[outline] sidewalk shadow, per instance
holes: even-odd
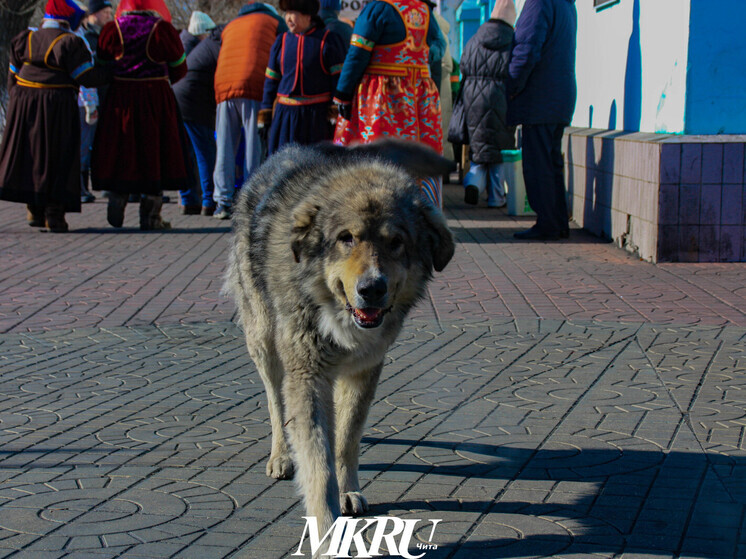
[[[439,476],[485,480],[483,487],[486,496],[497,495],[496,499],[471,499],[459,496],[458,488],[464,484],[444,484],[455,496],[433,495],[433,499],[406,499],[372,505],[371,515],[401,515],[403,510],[426,511],[426,518],[437,518],[437,513],[465,512],[480,514],[462,534],[452,534],[453,541],[443,547],[459,546],[459,556],[469,552],[481,557],[553,556],[582,541],[582,554],[616,554],[633,549],[641,553],[673,555],[688,554],[705,559],[738,556],[740,528],[746,509],[746,485],[742,480],[746,467],[746,459],[711,453],[671,452],[629,449],[610,445],[608,450],[567,445],[565,450],[496,445],[462,442],[449,442],[363,437],[363,445],[393,445],[452,450],[452,457],[436,451],[433,456],[449,463],[444,465],[423,463],[406,463],[366,463],[362,456],[360,470],[367,472],[396,472],[421,474],[416,483],[434,483]],[[472,483],[466,496],[480,488]],[[599,444],[594,439],[588,438],[589,444]],[[454,514],[444,514],[451,521]]]
[[[104,234],[142,234],[146,235],[159,234],[173,235],[174,234],[181,235],[200,234],[223,233],[228,233],[232,230],[230,225],[223,226],[192,228],[176,228],[164,230],[160,230],[142,231],[135,227],[124,227],[120,228],[106,227],[96,227],[80,228],[69,231],[69,233],[78,234],[89,234],[93,233]]]
[[[509,223],[511,227],[494,225],[475,228],[470,227],[450,226],[451,231],[459,244],[503,243],[534,244],[538,241],[527,241],[513,238],[513,234],[526,229],[533,224],[526,221],[525,227],[519,222],[514,222],[512,217],[505,217],[503,223]],[[554,243],[558,246],[569,244],[609,244],[613,240],[597,236],[584,229],[576,228],[570,228],[570,238],[560,240]],[[475,229],[487,231],[489,238],[483,240],[475,237]],[[489,221],[496,221],[495,217]]]

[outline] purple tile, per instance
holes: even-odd
[[[723,184],[742,184],[744,175],[744,143],[728,143],[724,145],[723,168]]]
[[[720,227],[715,225],[702,225],[699,229],[699,253],[698,262],[717,262],[719,259],[720,245],[719,247]]]
[[[678,238],[679,234],[677,225],[659,225],[658,229],[657,252],[658,252],[656,262],[673,262],[678,261]]]
[[[680,186],[677,184],[661,184],[659,188],[659,225],[674,225],[678,224],[679,210],[679,196]]]
[[[721,218],[720,223],[726,225],[743,225],[743,200],[744,188],[742,185],[724,184],[722,188],[722,195]]]
[[[702,145],[702,183],[718,184],[722,183],[723,169],[723,144],[717,143],[711,143]]]
[[[663,184],[679,184],[681,176],[681,144],[662,144],[660,167],[660,182]]]
[[[678,262],[697,262],[699,259],[699,226],[695,225],[689,226],[680,226],[678,230]]]
[[[702,154],[702,144],[682,144],[681,153],[681,182],[692,184],[701,182]]]
[[[715,225],[720,224],[721,214],[721,191],[722,185],[718,183],[716,184],[702,184],[700,194],[700,216],[699,221],[700,225]]]
[[[742,260],[743,227],[739,225],[727,225],[721,227],[720,234],[720,248],[719,261],[724,262],[737,262]]]
[[[682,184],[680,188],[679,205],[679,224],[684,225],[698,225],[700,214],[700,197],[701,185],[697,184]]]

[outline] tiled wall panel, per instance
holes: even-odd
[[[568,128],[563,143],[566,158],[568,187],[573,220],[593,233],[613,239],[618,245],[637,252],[641,258],[651,261],[712,262],[746,261],[746,136],[682,136]]]

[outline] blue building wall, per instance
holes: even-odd
[[[685,134],[746,134],[746,0],[691,0],[689,49],[686,88]]]
[[[577,66],[578,86],[578,103],[573,121],[574,126],[648,132],[684,134],[746,134],[746,0],[622,0],[602,10],[594,10],[591,0],[578,0],[576,4],[579,18]],[[450,36],[453,56],[458,60],[463,46],[489,16],[494,0],[444,0],[443,13],[453,24]],[[526,0],[516,0],[519,13]]]

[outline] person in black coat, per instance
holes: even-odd
[[[184,123],[185,128],[193,146],[196,157],[203,200],[199,201],[198,192],[181,191],[182,212],[186,214],[195,214],[212,215],[215,208],[213,197],[214,184],[213,178],[216,156],[215,130],[216,106],[214,87],[214,79],[221,42],[222,25],[212,29],[202,41],[187,56],[187,75],[173,86],[174,92]]]
[[[570,122],[574,111],[577,94],[575,71],[577,20],[575,0],[526,0],[516,27],[515,41],[510,64],[508,122],[513,125],[522,124],[522,142],[523,172],[529,204],[537,215],[537,222],[531,229],[514,234],[516,238],[527,240],[555,240],[569,236],[568,215],[564,175],[564,163],[561,146],[564,129]]]
[[[507,101],[506,83],[511,50],[514,34],[513,26],[516,16],[514,0],[497,0],[490,18],[467,43],[462,54],[461,63],[462,84],[460,94],[449,129],[448,141],[469,145],[472,165],[464,180],[466,203],[477,204],[481,193],[487,190],[487,207],[503,207],[506,203],[506,193],[499,174],[499,165],[502,161],[501,151],[514,148],[514,129],[506,125]]]

